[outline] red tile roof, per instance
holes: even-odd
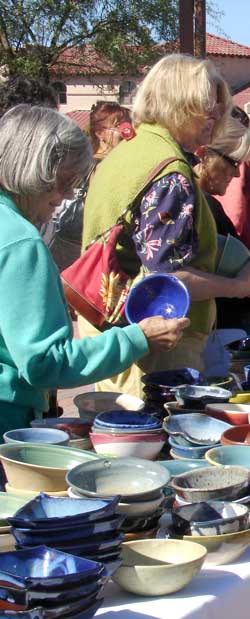
[[[227,39],[226,39],[213,35],[207,33],[206,38],[207,54],[210,55],[235,56],[239,56],[250,57],[250,47],[245,46]]]
[[[74,76],[82,74],[85,75],[110,75],[114,74],[114,68],[112,64],[108,59],[101,55],[90,45],[85,45],[67,49],[63,51],[54,65],[51,69],[51,73],[58,76],[69,75]],[[206,38],[207,54],[215,56],[246,57],[250,57],[250,47],[245,46],[217,36],[207,33]],[[159,58],[161,48],[163,53],[169,53],[177,51],[177,41],[159,46]],[[144,73],[143,67],[139,66],[137,68],[139,74]]]
[[[89,119],[90,111],[78,110],[74,110],[66,113],[72,120],[76,122],[82,131],[84,131],[88,125]]]

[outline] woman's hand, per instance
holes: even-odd
[[[180,318],[166,319],[161,316],[154,316],[143,320],[138,323],[148,341],[149,346],[151,351],[162,349],[173,349],[177,345],[183,334],[183,330],[189,326],[190,322],[188,318]]]

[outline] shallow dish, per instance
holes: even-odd
[[[73,501],[68,498],[63,499],[51,497],[42,493],[21,507],[9,520],[13,526],[36,528],[46,527],[46,529],[55,528],[55,529],[71,527],[75,525],[99,521],[104,518],[108,518],[114,515],[119,500],[117,496],[113,500],[81,498],[79,501]]]
[[[217,420],[205,414],[195,413],[190,413],[188,414],[182,414],[165,418],[163,422],[163,429],[169,434],[175,437],[180,436],[187,440],[188,438],[188,442],[199,443],[201,440],[201,444],[218,443],[223,432],[232,426],[220,420]]]
[[[190,408],[197,406],[201,408],[210,402],[227,402],[232,395],[231,391],[217,387],[212,386],[190,385],[181,386],[174,388],[175,395],[177,402],[178,402],[185,407]]]
[[[69,434],[63,430],[51,428],[22,428],[24,429],[11,430],[3,434],[3,438],[5,443],[17,443],[21,442],[30,443],[35,443],[61,445],[67,445],[69,441]]]
[[[185,506],[176,507],[172,509],[172,520],[175,531],[181,534],[192,535],[216,535],[235,532],[249,528],[249,510],[247,506],[231,502],[219,501],[210,501],[208,502],[193,503]]]
[[[83,493],[91,497],[104,496],[121,495],[123,502],[130,502],[134,499],[140,500],[156,498],[163,486],[167,484],[170,478],[169,472],[157,463],[148,460],[137,458],[120,458],[108,459],[104,458],[98,460],[80,465],[68,472],[66,476],[66,480],[69,486],[78,493]]]
[[[240,445],[221,445],[219,446],[208,450],[205,456],[206,460],[212,465],[230,466],[233,465],[245,467],[250,469],[250,446]]]
[[[178,456],[186,458],[196,459],[200,459],[205,456],[206,451],[211,448],[211,444],[202,446],[200,445],[191,445],[190,443],[186,445],[181,445],[178,443],[176,441],[172,436],[169,436],[168,441],[169,444],[174,451],[174,453]],[[217,444],[217,445],[221,444],[219,443]],[[216,444],[212,444],[215,446]]]
[[[1,612],[3,619],[13,619],[15,616],[20,619],[54,619],[62,616],[61,612],[64,612],[63,616],[67,617],[69,619],[91,619],[103,602],[103,598],[98,600],[97,600],[95,595],[90,598],[90,602],[87,606],[85,603],[81,604],[78,602],[71,603],[70,607],[72,611],[69,616],[68,611],[65,616],[65,605],[64,607],[64,611],[62,611],[62,606],[55,609],[48,609],[47,611],[43,607],[39,607],[33,608],[29,610],[15,612],[7,610]]]
[[[141,377],[141,380],[143,384],[151,388],[155,387],[156,389],[163,388],[172,388],[172,387],[185,384],[199,384],[202,379],[202,374],[198,370],[191,368],[179,368],[175,370],[167,370],[146,374]]]
[[[152,430],[157,429],[161,426],[160,421],[148,414],[142,412],[132,411],[126,411],[121,414],[120,410],[114,411],[100,413],[96,416],[94,424],[101,428],[115,429],[127,431],[128,429],[132,429],[134,431]]]
[[[171,476],[171,477],[176,476],[185,472],[199,468],[204,468],[210,465],[209,464],[205,459],[201,459],[197,461],[189,460],[161,460],[160,462],[161,466],[163,466],[170,472]]]
[[[97,454],[86,451],[74,449],[62,446],[46,445],[40,445],[38,450],[37,445],[17,443],[18,444],[6,444],[0,445],[0,458],[9,483],[12,487],[23,490],[24,487],[30,490],[50,492],[59,491],[67,489],[67,484],[65,480],[65,476],[67,471],[82,462],[99,459]]]
[[[147,539],[122,543],[122,556],[123,564],[115,573],[112,578],[117,583],[126,590],[139,595],[148,596],[156,596],[169,594],[178,591],[186,586],[199,571],[204,561],[206,554],[206,549],[198,544],[185,544],[180,540],[168,540]]]
[[[96,576],[101,576],[103,568],[100,563],[73,556],[69,554],[41,545],[33,548],[17,551],[1,553],[0,578],[2,585],[22,587],[39,586],[47,588],[74,583],[79,583],[81,579]]]
[[[185,316],[189,310],[190,298],[188,291],[186,287],[181,280],[174,276],[162,273],[157,273],[145,277],[132,287],[126,300],[125,307],[125,314],[129,323],[136,323],[145,318],[157,315],[161,315],[167,318],[179,318]]]
[[[248,423],[248,416],[250,413],[250,405],[244,404],[240,404],[229,402],[225,404],[213,403],[206,404],[206,408],[207,414],[227,422],[233,425],[242,425]]]
[[[214,499],[231,501],[240,497],[247,493],[249,487],[250,477],[249,470],[239,466],[226,466],[218,468],[212,466],[204,469],[198,469],[184,473],[174,478],[170,481],[169,486],[175,491],[178,496],[191,503]]]

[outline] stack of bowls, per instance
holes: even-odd
[[[125,517],[121,530],[130,535],[145,536],[154,530],[157,526],[159,517],[162,512],[161,506],[164,501],[164,494],[163,490],[170,480],[170,473],[158,463],[138,458],[113,458],[111,459],[101,459],[81,465],[69,471],[66,477],[70,487],[69,492],[70,496],[96,498],[107,498],[113,495],[121,495],[116,511]]]
[[[212,499],[221,500],[236,500],[249,494],[250,480],[249,470],[241,466],[228,466],[218,467],[208,466],[210,467],[192,470],[174,477],[169,484],[176,493],[175,498],[177,503],[182,504],[208,500]]]
[[[91,449],[92,445],[89,437],[89,433],[91,429],[91,422],[82,420],[78,417],[65,417],[61,418],[54,418],[36,419],[31,422],[31,426],[34,428],[54,428],[59,429],[64,431],[68,434],[69,438],[69,446],[75,448],[86,450]]]
[[[144,375],[141,379],[144,386],[143,390],[145,394],[145,406],[156,410],[160,416],[160,412],[164,416],[164,404],[173,400],[174,398],[174,394],[173,389],[178,386],[185,384],[199,384],[202,379],[202,375],[196,370],[192,368],[178,368],[180,369],[173,370],[154,372]]]
[[[206,549],[207,553],[204,565],[208,565],[212,566],[230,563],[238,559],[250,543],[250,531],[249,510],[247,506],[234,502],[218,500],[209,500],[181,506],[173,506],[169,513],[165,513],[160,520],[160,528],[156,536],[162,537],[181,538],[185,540],[197,542],[203,545]]]
[[[111,500],[82,498],[76,501],[71,498],[57,498],[41,493],[16,512],[9,520],[12,525],[12,530],[18,549],[29,548],[42,544],[78,556],[83,556],[92,560],[101,562],[109,566],[118,564],[121,544],[124,536],[119,532],[124,517],[116,513],[119,497],[115,497]]]
[[[87,451],[86,452],[78,449],[73,449],[66,446],[44,445],[32,443],[17,443],[15,444],[6,444],[0,445],[0,459],[2,463],[7,480],[6,490],[15,494],[35,496],[39,492],[45,492],[57,496],[67,496],[67,490],[68,486],[65,477],[68,470],[74,467],[78,464],[89,460],[98,458],[97,454]]]
[[[2,593],[0,602],[1,616],[7,619],[53,619],[64,616],[68,619],[91,618],[104,601],[99,596],[108,577],[104,566],[100,563],[53,549],[43,545],[32,548],[26,548],[22,550],[5,552],[1,554],[0,580]]]
[[[156,459],[163,447],[166,441],[166,435],[161,426],[161,422],[154,417],[146,413],[134,411],[124,411],[122,415],[120,411],[112,411],[99,414],[95,418],[90,437],[93,447],[98,454],[103,456],[130,457],[140,457],[151,460]]]
[[[199,459],[204,458],[206,451],[211,448],[220,444],[220,438],[224,431],[232,427],[227,423],[213,418],[201,413],[190,413],[188,414],[182,414],[166,417],[163,422],[163,429],[168,433],[169,437],[168,441],[171,447],[170,455],[174,458],[178,458]]]

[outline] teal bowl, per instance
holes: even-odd
[[[250,256],[249,250],[247,248],[239,239],[228,234],[226,238],[226,241],[218,263],[216,273],[223,276],[231,277],[235,277],[240,270],[249,262]]]
[[[204,459],[196,459],[195,461],[186,459],[188,460],[178,460],[159,460],[160,465],[167,469],[170,473],[171,477],[181,474],[194,469],[208,467],[209,463]]]
[[[242,445],[227,445],[223,446],[220,446],[210,449],[206,452],[205,457],[206,461],[211,465],[223,466],[228,465],[236,465],[244,467],[250,469],[250,446]]]
[[[8,517],[15,516],[13,515],[31,499],[28,497],[17,496],[13,494],[9,494],[5,492],[0,492],[0,529],[6,526],[10,526],[7,520]],[[1,542],[1,536],[0,539]]]
[[[27,443],[20,443],[12,444],[9,443],[0,445],[0,457],[9,485],[14,488],[22,490],[26,488],[33,491],[42,492],[56,492],[66,490],[68,485],[65,479],[66,473],[78,465],[87,461],[100,458],[97,454],[87,451],[75,449],[63,446],[46,445]]]

